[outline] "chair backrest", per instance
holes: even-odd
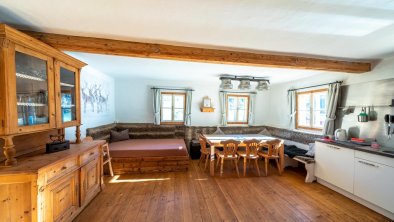
[[[265,142],[268,146],[268,155],[271,156],[279,156],[279,154],[280,148],[283,142],[283,140],[276,139],[274,140],[267,141]]]
[[[93,141],[93,137],[89,136],[88,136],[84,138],[83,137],[82,142],[89,142]]]
[[[235,140],[230,139],[228,140],[223,141],[219,142],[223,145],[223,149],[224,157],[231,156],[235,156],[236,153],[238,149],[238,144],[239,146],[240,142]]]
[[[249,139],[251,140],[246,140],[242,142],[246,145],[246,156],[249,157],[250,155],[257,156],[257,154],[261,145],[260,144],[261,141],[256,139]]]
[[[205,136],[201,134],[199,136],[199,142],[202,150],[207,150],[207,140]]]

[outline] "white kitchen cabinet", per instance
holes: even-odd
[[[394,194],[393,190],[394,186],[394,167],[393,167],[385,163],[394,162],[394,159],[386,157],[371,154],[361,153],[363,152],[356,151],[355,166],[354,189],[354,194],[359,197],[382,208],[394,213]],[[371,158],[367,158],[371,155]]]
[[[316,159],[315,168],[315,175],[316,177],[325,181],[348,192],[353,193],[354,175],[354,150],[320,142],[316,142],[315,149],[315,161]]]

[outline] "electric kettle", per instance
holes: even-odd
[[[347,141],[347,134],[345,129],[337,129],[337,131],[336,129],[334,133],[335,137],[335,140],[342,141]]]

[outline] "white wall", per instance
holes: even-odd
[[[83,125],[81,127],[81,138],[84,138],[86,134],[86,128],[89,128],[101,125],[112,123],[115,121],[115,82],[113,78],[97,70],[90,66],[85,66],[81,71],[81,121]],[[94,103],[95,110],[93,113],[91,105],[87,103],[86,110],[84,108],[85,103],[82,95],[82,91],[86,84],[91,84],[101,85],[102,90],[103,94],[108,95],[107,108],[104,104],[101,112],[97,112],[97,107]],[[71,140],[75,140],[75,127],[66,128],[66,139]]]
[[[324,74],[288,83],[280,84],[272,86],[270,91],[265,92],[265,95],[263,104],[268,104],[268,106],[264,108],[264,114],[261,121],[265,125],[288,129],[290,120],[289,115],[289,110],[287,104],[287,89],[296,88],[320,84],[336,81],[344,80],[344,84],[354,84],[371,81],[394,78],[394,57],[391,57],[382,61],[370,72],[362,74],[353,74],[333,73]]]
[[[190,87],[194,89],[192,97],[192,121],[191,125],[198,126],[215,126],[220,124],[219,88],[220,81],[214,82],[205,82],[204,80],[197,82],[173,81],[165,81],[142,79],[124,79],[115,81],[115,96],[116,100],[115,104],[116,116],[116,121],[120,122],[143,123],[153,123],[153,97],[151,88],[152,86],[185,87]],[[202,100],[206,96],[211,97],[216,111],[212,113],[202,112],[200,110]],[[259,125],[262,123],[261,112],[263,106],[259,105],[263,100],[263,95],[259,92],[256,97],[256,102],[257,106],[256,111],[255,125]]]

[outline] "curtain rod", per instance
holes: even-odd
[[[226,91],[222,90],[218,92],[226,92],[231,94],[232,93],[237,93],[242,94],[240,93],[247,94],[258,94],[255,92],[250,92],[236,91]]]
[[[298,88],[292,89],[287,90],[289,91],[295,91],[303,89],[312,88],[316,87],[323,86],[335,83],[341,83],[344,81],[334,81],[336,82],[331,82],[329,83],[316,85],[305,87]]]
[[[184,88],[185,89],[177,88],[173,88],[159,87],[153,87],[150,89],[160,89],[169,90],[173,90],[188,91],[194,91],[194,89],[190,89]]]

